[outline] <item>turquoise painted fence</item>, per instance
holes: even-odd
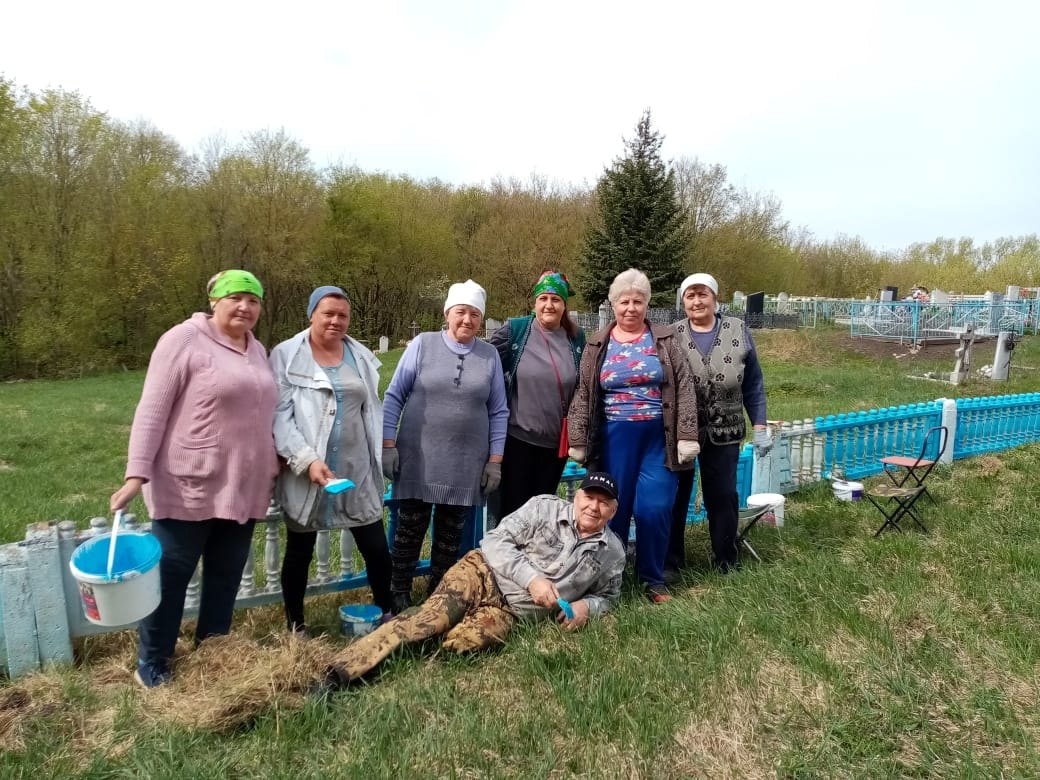
[[[756,458],[749,444],[743,447],[738,465],[738,493],[743,507],[751,493],[789,493],[827,478],[838,470],[848,478],[858,479],[881,472],[880,457],[894,454],[917,455],[927,429],[940,423],[951,428],[951,443],[943,453],[930,453],[945,462],[1040,441],[1040,393],[941,400],[774,424],[776,446],[766,458]],[[71,521],[30,525],[24,541],[0,546],[0,667],[13,678],[51,664],[72,663],[72,638],[119,629],[96,626],[85,619],[68,562],[75,547],[89,537],[108,531],[105,518],[94,518],[89,529],[79,531]],[[280,602],[280,516],[275,512],[258,527],[256,543],[245,568],[236,606],[242,608]],[[316,573],[308,587],[308,594],[342,591],[368,584],[363,570],[355,570],[352,537],[344,530],[337,539],[328,531],[320,532],[316,550]],[[484,507],[476,507],[466,524],[464,550],[479,544],[485,525]],[[571,496],[584,471],[570,462],[560,485],[564,495]],[[198,581],[189,586],[186,615],[197,610]],[[703,509],[695,498],[687,512],[690,523],[703,519]],[[396,503],[387,497],[389,534],[396,523]]]

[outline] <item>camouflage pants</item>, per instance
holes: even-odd
[[[418,642],[444,634],[443,647],[458,653],[473,652],[502,644],[517,619],[509,609],[481,552],[473,549],[446,572],[437,588],[417,612],[399,615],[350,645],[335,658],[334,664],[346,679],[356,679],[373,669],[396,649],[406,643]]]

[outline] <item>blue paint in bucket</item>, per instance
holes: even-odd
[[[381,609],[374,605],[348,604],[340,607],[340,615],[341,631],[344,636],[355,637],[362,636],[371,632],[381,621],[383,614]]]
[[[111,534],[89,539],[75,549],[69,563],[70,570],[78,583],[85,616],[91,622],[107,626],[119,626],[132,624],[149,615],[158,606],[160,599],[159,561],[161,557],[161,545],[155,537],[147,533],[122,533],[117,535],[111,579],[108,575],[108,557]]]
[[[104,583],[119,582],[139,576],[154,567],[161,557],[161,545],[152,534],[132,533],[123,532],[117,536],[116,546],[111,579],[107,576],[109,547],[111,540],[111,534],[102,535],[88,540],[76,548],[72,556],[72,563],[83,578]]]

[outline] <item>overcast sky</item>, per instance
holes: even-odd
[[[692,157],[726,166],[732,183],[779,198],[786,218],[824,240],[842,234],[861,237],[877,249],[896,249],[933,238],[970,236],[978,242],[1040,231],[1040,2],[932,0],[686,2],[373,0],[362,2],[183,0],[177,3],[45,0],[7,5],[0,30],[0,75],[35,92],[54,86],[74,90],[116,119],[148,121],[194,152],[206,138],[222,133],[233,144],[252,131],[282,128],[309,149],[317,167],[334,162],[462,184],[538,174],[555,181],[590,186],[620,153],[645,107],[651,109],[667,158]]]

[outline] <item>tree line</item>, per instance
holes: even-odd
[[[438,326],[443,295],[452,281],[474,278],[489,290],[488,315],[501,318],[526,311],[531,283],[545,267],[565,271],[588,297],[603,292],[585,258],[602,223],[600,201],[606,191],[559,184],[537,176],[467,186],[339,166],[318,169],[301,143],[280,131],[260,130],[233,144],[216,137],[191,154],[154,125],[113,120],[77,93],[55,89],[34,93],[0,76],[0,377],[63,375],[143,366],[161,332],[205,306],[204,282],[219,269],[239,266],[255,272],[266,287],[265,309],[256,334],[269,347],[305,326],[304,305],[312,287],[332,283],[345,287],[353,301],[352,333],[368,341],[387,334],[394,343],[409,336],[412,323],[425,330]],[[877,252],[855,237],[822,241],[785,221],[778,198],[734,186],[724,166],[681,156],[666,163],[678,207],[681,271],[710,271],[720,280],[724,298],[737,289],[833,296],[866,295],[889,283],[908,290],[913,283],[965,293],[1009,284],[1040,285],[1040,245],[1035,234],[976,246],[971,239],[938,239],[896,252]],[[599,302],[578,297],[572,307],[591,309]]]

